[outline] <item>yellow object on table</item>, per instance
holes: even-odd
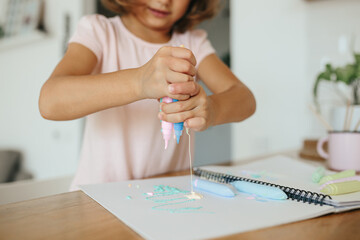
[[[321,185],[329,181],[343,178],[355,176],[356,175],[356,171],[354,170],[347,170],[335,174],[329,175],[322,177],[319,183]]]
[[[327,185],[322,189],[321,190],[322,193],[330,195],[338,195],[350,193],[360,191],[360,182],[358,181],[346,181],[348,182],[343,182],[335,183]]]

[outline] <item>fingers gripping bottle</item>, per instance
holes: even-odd
[[[183,122],[173,124],[165,121],[161,121],[162,126],[162,130],[163,138],[165,142],[165,149],[166,149],[168,145],[168,141],[170,140],[172,133],[173,129],[176,137],[177,144],[179,143],[181,135],[182,135],[183,127]],[[178,100],[167,97],[165,97],[161,99],[161,102],[169,103],[173,102],[177,102]],[[180,45],[180,47],[184,47],[184,45]]]
[[[180,123],[174,123],[174,130],[177,142],[177,144],[179,144],[180,138],[182,134],[183,130],[184,123],[182,122],[178,122]],[[177,102],[179,100],[173,99],[173,102]],[[184,45],[182,44],[181,43],[180,47],[184,48]]]

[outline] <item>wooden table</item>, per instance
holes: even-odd
[[[103,239],[142,239],[139,235],[132,230],[96,202],[81,191],[78,191],[32,200],[0,206],[0,240],[31,239],[41,240],[42,239],[84,239],[88,240]],[[329,215],[317,218],[249,232],[229,236],[225,236],[219,239],[299,239],[299,240],[322,239],[326,240],[333,239],[360,239],[360,210],[355,210],[349,212]],[[188,174],[188,171],[181,172],[163,175],[164,176],[176,176]]]

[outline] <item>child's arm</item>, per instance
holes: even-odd
[[[162,112],[158,114],[160,119],[171,122],[180,122],[185,121],[185,125],[197,131],[201,131],[206,129],[211,126],[232,122],[239,122],[249,117],[255,112],[256,106],[255,98],[251,92],[230,70],[215,54],[211,54],[200,63],[198,71],[198,75],[201,79],[214,94],[208,97],[200,85],[200,89],[199,94],[187,100],[169,104],[161,103]],[[178,94],[187,89],[182,83],[172,84],[174,88],[173,94]]]
[[[147,98],[160,98],[166,96],[183,100],[188,99],[190,95],[196,94],[197,89],[190,81],[195,74],[195,67],[196,63],[195,58],[189,50],[180,48],[165,47],[159,50],[153,58],[143,66],[138,68],[123,70],[106,74],[90,75],[97,64],[97,59],[94,53],[83,45],[75,43],[70,43],[67,52],[41,90],[39,101],[39,108],[41,113],[44,118],[54,120],[67,120],[76,119],[98,111],[114,107],[128,104],[132,102]],[[171,94],[168,90],[168,84],[176,82],[186,82],[188,90],[186,93],[178,94]]]

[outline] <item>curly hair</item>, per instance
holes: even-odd
[[[193,28],[198,24],[207,19],[209,19],[215,16],[219,9],[219,0],[191,0],[191,1],[187,10],[183,17],[177,21],[174,25],[172,30],[176,32],[182,33]],[[113,12],[120,15],[128,14],[133,6],[136,5],[136,1],[132,0],[101,0],[101,2],[104,6],[104,7]]]

